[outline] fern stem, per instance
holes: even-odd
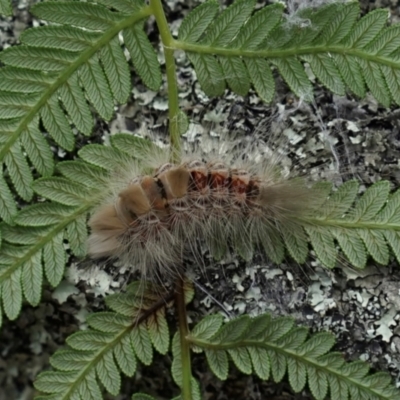
[[[187,318],[185,300],[184,283],[183,278],[179,277],[176,283],[175,296],[176,302],[176,306],[178,317],[179,322],[180,344],[181,350],[182,372],[182,388],[181,386],[183,400],[192,400],[191,391],[191,379],[192,375],[191,368],[190,347],[187,338],[189,331],[187,322]]]
[[[297,47],[276,50],[272,49],[264,50],[260,49],[252,50],[239,49],[216,47],[200,44],[195,44],[177,40],[173,40],[170,45],[175,49],[201,54],[217,55],[221,56],[230,57],[261,58],[265,58],[269,59],[274,58],[287,58],[293,56],[333,53],[338,54],[357,57],[365,60],[374,62],[391,67],[396,69],[400,69],[400,62],[374,54],[368,53],[362,49],[352,48],[336,45],[317,46]]]
[[[163,45],[165,58],[167,83],[168,87],[169,119],[169,128],[171,147],[171,153],[174,159],[170,161],[178,162],[180,146],[179,115],[178,117],[179,109],[178,87],[176,77],[176,65],[174,55],[175,47],[174,45],[175,41],[171,34],[163,8],[160,0],[150,0],[150,6],[155,17],[158,29],[160,33],[161,41]]]
[[[328,227],[335,228],[352,229],[373,230],[383,230],[400,231],[400,225],[397,223],[382,222],[380,223],[376,221],[354,221],[342,219],[325,219],[311,218],[305,217],[303,218],[297,218],[297,219],[301,225],[318,226]]]

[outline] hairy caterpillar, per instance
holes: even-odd
[[[262,162],[257,162],[250,148],[239,156],[230,154],[218,155],[216,159],[197,156],[183,156],[183,161],[175,164],[169,162],[171,154],[163,152],[162,160],[154,162],[154,158],[161,158],[149,151],[134,168],[123,168],[130,171],[114,188],[111,197],[95,211],[89,222],[92,232],[89,238],[89,253],[93,258],[104,257],[119,258],[139,269],[144,274],[173,275],[181,271],[184,252],[196,253],[197,243],[199,239],[207,244],[213,256],[218,259],[224,255],[228,245],[232,245],[245,260],[251,258],[253,246],[263,247],[267,256],[274,252],[274,242],[283,229],[294,229],[300,217],[314,212],[325,198],[324,192],[297,178],[287,178],[279,171],[277,158],[271,155],[263,156]]]

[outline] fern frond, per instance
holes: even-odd
[[[112,146],[89,145],[81,149],[80,153],[87,162],[81,160],[61,162],[57,165],[57,169],[64,177],[38,178],[33,185],[34,192],[53,202],[44,202],[28,206],[21,210],[12,221],[14,225],[1,224],[1,229],[6,238],[0,250],[0,285],[4,312],[12,320],[18,316],[24,295],[29,304],[37,305],[40,299],[44,274],[52,286],[57,286],[62,278],[67,258],[63,243],[64,239],[68,240],[72,253],[80,258],[86,254],[87,227],[86,221],[88,213],[105,195],[103,188],[106,179],[117,164],[121,167],[121,162],[132,161],[135,155],[139,156],[145,147],[149,145],[142,138],[128,138],[127,133],[113,136]],[[166,350],[167,344],[162,339],[168,332],[162,315],[153,317],[152,339],[157,349],[163,354]],[[3,214],[7,216],[7,207],[15,207],[13,199],[7,205],[5,197]],[[1,192],[2,199],[8,194],[6,190]],[[125,152],[121,151],[118,147],[124,148]],[[10,167],[14,168],[10,162]]]
[[[0,161],[5,163],[9,177],[17,192],[24,200],[29,201],[33,194],[31,187],[32,179],[32,169],[24,157],[25,152],[38,173],[43,176],[50,176],[54,169],[52,152],[41,131],[42,126],[59,145],[67,150],[73,150],[74,136],[71,125],[84,134],[90,135],[94,124],[90,104],[103,119],[110,120],[114,111],[114,101],[125,102],[129,96],[131,85],[129,66],[118,38],[118,33],[123,32],[125,45],[131,52],[135,69],[151,89],[157,90],[161,82],[160,67],[155,53],[143,31],[142,20],[150,14],[150,10],[140,1],[122,0],[118,2],[102,2],[50,1],[37,4],[31,10],[35,17],[59,24],[29,29],[21,35],[21,45],[6,49],[0,55],[0,59],[6,66],[0,70]],[[10,224],[16,209],[12,204],[8,180],[1,180],[0,202],[5,205],[0,209],[0,216]]]
[[[400,243],[400,221],[396,214],[400,206],[400,191],[390,194],[390,182],[382,181],[376,183],[366,190],[364,194],[357,199],[357,194],[359,190],[359,184],[355,181],[349,181],[339,187],[337,191],[333,192],[326,202],[317,214],[311,217],[303,219],[301,223],[307,234],[309,240],[321,262],[327,267],[331,268],[335,266],[337,253],[336,242],[353,266],[359,268],[364,268],[369,255],[378,263],[386,266],[389,261],[389,246],[399,261],[398,247]],[[303,255],[296,249],[295,254],[299,258]],[[302,239],[303,246],[306,240]],[[284,238],[286,246],[288,241]]]
[[[135,282],[127,287],[128,293],[112,295],[107,298],[107,303],[114,311],[96,313],[89,316],[87,322],[90,328],[73,334],[67,338],[68,348],[56,352],[50,359],[50,363],[54,370],[43,372],[38,376],[34,384],[37,390],[47,394],[36,398],[39,399],[51,399],[56,395],[59,400],[67,400],[75,398],[88,398],[99,399],[103,398],[99,383],[111,394],[115,396],[119,394],[121,383],[120,371],[131,378],[135,373],[138,359],[146,365],[151,364],[153,353],[153,347],[151,339],[153,327],[147,323],[146,311],[152,308],[156,300],[155,293],[162,294],[162,288],[147,286],[146,290],[151,295],[147,297],[145,292],[139,290],[140,285]],[[128,316],[115,311],[120,302],[129,305],[131,312]],[[164,331],[162,341],[169,343],[169,331]],[[164,313],[166,305],[164,302],[156,311]],[[144,293],[147,300],[143,301]],[[154,298],[149,302],[148,297]]]
[[[400,105],[400,91],[399,87],[400,71],[399,53],[400,39],[400,28],[398,24],[386,28],[388,13],[383,10],[374,11],[359,19],[359,2],[333,3],[317,8],[302,8],[296,15],[296,23],[286,19],[281,4],[270,5],[252,14],[253,2],[237,0],[217,16],[214,2],[208,2],[191,12],[183,22],[176,47],[186,51],[196,71],[200,84],[208,96],[222,95],[226,83],[237,94],[246,95],[249,89],[250,81],[255,90],[264,101],[270,102],[274,95],[274,85],[270,66],[275,66],[294,93],[307,100],[312,100],[312,85],[302,63],[307,62],[315,75],[321,83],[334,93],[344,95],[347,88],[358,96],[364,97],[366,91],[365,84],[377,100],[385,106],[389,106],[392,101]]]
[[[368,399],[396,400],[400,394],[399,390],[392,385],[390,375],[382,373],[370,374],[368,364],[359,361],[347,363],[339,353],[329,352],[334,344],[334,336],[326,331],[309,336],[306,328],[294,326],[294,320],[288,317],[271,318],[268,314],[251,319],[248,315],[233,320],[221,326],[221,317],[207,316],[194,328],[188,339],[190,343],[205,352],[209,366],[219,379],[227,379],[230,358],[239,370],[247,374],[254,372],[262,379],[268,379],[271,375],[275,382],[281,381],[287,372],[290,385],[295,392],[301,392],[307,384],[314,397],[318,400],[325,399],[329,392],[329,398],[334,400],[347,399],[355,400]]]
[[[0,0],[0,13],[1,15],[10,16],[12,15],[12,5],[10,0]]]

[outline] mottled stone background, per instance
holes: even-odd
[[[390,109],[381,108],[371,96],[360,102],[350,95],[343,98],[332,95],[315,82],[315,104],[308,105],[298,101],[289,91],[286,85],[277,76],[277,91],[273,106],[264,105],[253,93],[244,99],[227,92],[224,98],[208,99],[201,90],[193,71],[183,54],[177,54],[181,106],[193,120],[187,137],[192,141],[209,133],[227,140],[240,137],[245,142],[256,142],[282,152],[282,162],[284,166],[315,179],[333,179],[336,183],[353,176],[366,185],[383,178],[391,180],[394,188],[400,185],[400,138],[399,111],[395,106]],[[309,326],[312,331],[331,330],[337,337],[336,350],[343,352],[348,360],[364,359],[370,362],[375,370],[389,371],[400,387],[400,270],[396,260],[384,269],[370,261],[365,271],[350,270],[341,261],[333,271],[325,271],[311,256],[308,265],[298,266],[289,260],[282,265],[270,265],[258,254],[251,263],[243,263],[233,254],[216,265],[204,250],[205,275],[194,271],[194,278],[209,294],[199,290],[189,312],[192,321],[198,321],[204,314],[223,310],[232,316],[244,313],[256,314],[267,310],[276,315],[292,315],[299,324]],[[67,336],[85,326],[85,318],[88,313],[104,309],[104,295],[117,291],[132,277],[128,270],[117,265],[103,264],[71,257],[63,282],[55,291],[48,286],[44,287],[42,303],[36,309],[26,304],[16,322],[5,321],[0,332],[0,400],[28,400],[34,397],[32,382],[37,374],[48,367],[49,356],[62,346]],[[146,129],[159,137],[166,137],[167,89],[165,82],[158,93],[150,92],[134,76],[132,94],[128,104],[118,108],[114,118],[109,124],[98,119],[91,139],[77,135],[77,150],[85,144],[107,142],[110,135],[122,131],[145,133]],[[194,374],[201,381],[204,399],[309,399],[307,392],[295,395],[286,383],[277,385],[239,374],[232,366],[228,382],[219,382],[209,371],[202,355],[195,355],[194,360]],[[177,392],[169,373],[171,358],[157,356],[152,366],[140,369],[133,380],[123,379],[122,393],[117,399],[127,399],[141,389],[159,399],[171,399]],[[13,1],[15,17],[0,19],[0,47],[5,48],[18,42],[19,35],[25,29],[40,23],[29,15],[29,5],[35,1]],[[184,15],[199,2],[167,0],[165,8],[175,34]],[[390,9],[392,22],[400,22],[400,7],[397,0],[361,1],[363,13],[382,6]],[[154,26],[149,24],[147,30],[163,61],[163,57]],[[73,159],[77,154],[68,154],[54,145],[53,150],[59,160]],[[171,315],[171,327],[175,321]]]

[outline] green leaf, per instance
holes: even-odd
[[[74,350],[66,349],[61,349],[51,356],[50,363],[54,369],[58,369],[62,371],[76,371],[81,369],[85,367],[90,362],[93,357],[94,353],[92,352],[86,352]]]
[[[317,400],[321,400],[325,399],[327,394],[328,388],[328,382],[327,375],[325,372],[311,366],[307,366],[308,383],[311,391],[314,396]]]
[[[78,152],[79,156],[84,160],[92,164],[102,168],[106,170],[111,171],[117,168],[120,170],[123,166],[127,164],[132,162],[132,158],[126,154],[116,149],[102,145],[96,144],[92,144],[84,147]]]
[[[212,372],[221,380],[226,380],[228,376],[229,366],[227,352],[223,350],[219,351],[209,350],[205,350],[205,352],[208,364]]]
[[[287,83],[292,91],[298,96],[305,99],[305,101],[311,101],[313,97],[311,84],[306,74],[302,65],[295,57],[289,57],[284,59],[271,59],[271,61],[278,69],[280,73]]]
[[[21,244],[27,244],[29,245],[36,244],[37,241],[48,234],[52,227],[29,227],[12,226],[4,224],[1,227],[4,238],[8,243]]]
[[[0,89],[8,92],[33,93],[42,92],[49,87],[50,84],[54,83],[56,78],[53,74],[45,73],[42,71],[35,71],[27,69],[8,67],[3,67],[0,71]]]
[[[46,243],[43,248],[43,260],[45,272],[47,278],[50,284],[55,287],[60,283],[63,276],[66,260],[66,256],[63,244],[63,233],[61,232],[52,238],[52,240]]]
[[[0,278],[4,279],[8,278],[12,271],[12,264],[17,261],[24,256],[29,246],[18,246],[10,244],[3,243],[1,248],[0,259],[0,266],[1,264],[0,273]]]
[[[357,60],[363,73],[364,79],[369,89],[374,97],[382,104],[386,107],[389,107],[391,100],[391,96],[384,77],[380,68],[379,64],[372,61],[368,61],[361,58]]]
[[[268,314],[262,314],[254,318],[252,318],[251,322],[243,336],[244,337],[249,340],[253,340],[253,339],[257,340],[260,338],[264,338],[265,333],[267,329],[270,326],[271,322],[271,316]]]
[[[95,376],[94,372],[89,372],[81,382],[80,386],[78,387],[78,391],[81,398],[93,400],[96,400],[102,397],[102,392],[95,378]]]
[[[276,351],[270,350],[268,354],[270,358],[270,362],[273,367],[271,369],[272,375],[274,382],[279,383],[283,378],[286,372],[287,366],[287,358],[282,354]]]
[[[284,6],[278,3],[267,6],[256,12],[254,14],[241,28],[232,45],[235,49],[237,47],[248,50],[256,49],[267,37],[272,30],[281,22],[282,13]]]
[[[366,92],[364,79],[363,78],[362,72],[356,58],[350,55],[332,54],[332,57],[339,71],[344,82],[350,89],[355,94],[360,97],[365,97],[365,92]]]
[[[121,293],[117,293],[112,295],[107,296],[105,300],[108,307],[114,311],[118,313],[132,318],[136,316],[141,304],[137,297],[134,295],[126,295]]]
[[[304,8],[298,11],[298,17],[306,23],[300,25],[300,29],[294,26],[291,32],[292,36],[287,47],[292,46],[299,45],[301,46],[305,44],[308,45],[312,44],[317,46],[323,44],[324,44],[324,35],[323,33],[328,27],[332,21],[334,16],[340,13],[346,6],[342,3],[337,2],[335,3],[330,3],[317,7]]]
[[[246,348],[242,347],[239,348],[227,350],[237,368],[242,372],[246,374],[251,374],[252,372],[252,365],[251,360]]]
[[[46,371],[41,373],[35,382],[35,387],[36,389],[46,393],[60,393],[67,389],[76,379],[78,373],[74,372]]]
[[[112,351],[107,351],[99,361],[96,368],[96,372],[99,380],[104,386],[109,393],[115,396],[119,394],[120,390],[121,382],[121,378],[116,364],[113,357]]]
[[[213,314],[205,317],[192,329],[191,334],[194,338],[202,340],[202,339],[207,340],[209,339],[220,329],[223,322],[223,316],[220,314]]]
[[[147,329],[145,325],[141,324],[132,329],[130,336],[132,345],[134,349],[135,353],[141,362],[146,365],[150,365],[152,361],[153,355],[152,347],[150,337]]]
[[[191,379],[191,395],[193,400],[202,400],[202,394],[201,396],[200,386],[197,380],[192,376]]]
[[[4,221],[8,223],[12,223],[14,215],[17,213],[16,205],[11,193],[2,175],[0,175],[0,216]]]
[[[15,220],[16,223],[22,226],[44,226],[57,223],[63,220],[63,217],[66,217],[72,214],[74,210],[73,208],[54,203],[37,203],[24,208],[16,215]]]
[[[0,14],[7,16],[11,16],[12,14],[12,5],[10,0],[0,0]]]
[[[373,53],[382,57],[390,57],[391,54],[398,50],[400,43],[400,30],[398,25],[392,25],[386,29],[381,32],[372,42],[367,45],[365,49]]]
[[[215,17],[218,12],[219,8],[218,3],[214,0],[209,0],[202,4],[201,4],[188,14],[183,20],[179,29],[179,34],[178,39],[189,43],[193,43],[200,39],[203,34],[206,30]]]
[[[245,62],[250,79],[258,95],[264,102],[269,103],[272,101],[275,93],[275,84],[270,67],[267,61],[258,57],[253,59],[245,59]]]
[[[396,231],[385,231],[384,234],[385,238],[390,246],[398,262],[400,259],[400,232]]]
[[[121,20],[122,16],[116,13],[113,13],[106,8],[102,6],[94,4],[71,1],[50,1],[45,4],[39,3],[31,8],[31,12],[38,18],[53,22],[80,27],[93,30],[105,30]]]
[[[57,164],[57,169],[63,176],[72,181],[74,181],[85,186],[89,188],[97,189],[104,184],[109,176],[104,170],[88,163],[79,161],[65,161]]]
[[[362,220],[363,221],[371,221],[378,213],[382,208],[386,202],[389,195],[390,187],[390,183],[387,181],[381,181],[376,183],[366,190],[363,195],[356,204],[354,208],[348,215],[349,219],[356,221]]]
[[[337,44],[350,33],[358,17],[360,11],[358,2],[350,2],[344,5],[343,9],[336,13],[331,16],[329,23],[325,27],[322,32],[321,39],[324,43],[331,44]]]
[[[352,232],[346,229],[337,228],[332,230],[332,232],[346,256],[350,262],[354,267],[362,269],[366,267],[367,255],[365,247],[362,241],[359,237],[356,232]]]
[[[391,95],[395,103],[399,105],[400,103],[400,71],[397,69],[392,68],[381,64],[380,68],[384,76]]]
[[[300,224],[292,223],[288,222],[280,225],[281,232],[287,249],[292,258],[299,263],[305,263],[308,253],[308,245],[306,236],[303,228]]]
[[[128,99],[132,87],[131,82],[129,67],[124,54],[117,37],[116,37],[100,50],[100,57],[113,97],[120,103],[125,103]]]
[[[324,266],[330,268],[334,268],[336,264],[337,254],[338,256],[338,250],[335,245],[334,238],[330,232],[322,227],[314,226],[305,226],[305,229],[309,237],[311,243],[315,251],[318,258]]]
[[[35,181],[33,187],[36,193],[46,198],[68,206],[77,206],[82,205],[88,197],[90,192],[84,186],[66,179],[57,177],[50,178],[41,178]]]
[[[129,377],[134,376],[137,367],[137,363],[135,355],[129,339],[128,337],[124,337],[121,342],[117,344],[114,348],[114,355],[115,359],[123,373]]]
[[[27,46],[17,46],[15,47],[11,47],[1,52],[0,56],[0,60],[7,65],[21,68],[25,68],[37,71],[62,71],[67,66],[74,62],[77,57],[77,53],[73,52],[52,49],[34,48]]]
[[[286,334],[292,329],[294,324],[292,319],[287,317],[277,317],[272,323],[268,324],[262,338],[266,341],[272,342],[276,341],[280,338]]]
[[[101,117],[107,121],[111,119],[114,111],[114,104],[112,100],[112,95],[105,75],[99,63],[96,59],[92,58],[89,62],[83,65],[80,69],[80,80],[90,101]]]
[[[100,349],[113,340],[113,335],[106,333],[90,330],[85,331],[80,331],[73,334],[67,338],[67,344],[76,350],[87,351],[96,351]]]
[[[10,177],[18,193],[24,200],[29,201],[31,200],[33,193],[31,186],[32,185],[33,179],[31,172],[26,160],[23,155],[20,147],[17,141],[10,149],[6,155],[4,160],[9,172]]]
[[[215,96],[219,96],[223,94],[225,89],[225,78],[222,69],[220,65],[214,57],[210,55],[199,54],[193,53],[187,53],[188,57],[192,63],[195,69],[197,77],[203,91],[210,97]]]
[[[40,27],[29,29],[23,32],[20,38],[22,43],[28,45],[35,47],[49,48],[66,50],[68,51],[81,52],[89,48],[95,41],[99,39],[100,33],[87,31],[69,26],[43,26]]]
[[[337,191],[333,193],[325,204],[319,212],[325,217],[332,219],[338,218],[342,218],[344,215],[350,208],[353,204],[356,198],[357,194],[359,190],[359,184],[356,180],[352,180],[344,183],[339,187]]]
[[[239,339],[249,326],[250,322],[250,318],[247,314],[242,316],[234,319],[223,325],[221,329],[217,333],[211,337],[211,341],[217,343],[224,343],[234,341]]]
[[[275,227],[266,225],[260,233],[259,231],[258,243],[263,249],[268,258],[273,262],[277,264],[282,263],[285,257],[285,247],[283,242],[279,231]]]
[[[318,54],[316,55],[305,56],[304,59],[309,63],[312,70],[315,75],[321,82],[325,86],[331,91],[336,94],[343,96],[345,93],[345,86],[343,82],[339,71],[330,56],[325,54]]]
[[[74,135],[68,122],[59,104],[56,96],[54,96],[41,108],[40,113],[44,126],[52,137],[60,146],[69,151],[73,149],[75,141]]]
[[[298,393],[303,390],[306,383],[306,368],[303,362],[295,360],[296,359],[289,358],[287,363],[288,369],[289,381],[290,385],[295,392]]]
[[[261,379],[266,380],[269,378],[270,372],[271,367],[268,355],[266,349],[253,347],[247,347],[254,370],[257,376]]]
[[[71,249],[71,250],[76,257],[82,257],[86,255],[87,251],[87,244],[86,246],[88,234],[87,230],[86,215],[84,215],[77,218],[73,221],[67,226],[67,236]]]
[[[164,355],[168,352],[170,339],[168,325],[164,313],[164,308],[156,313],[152,313],[147,320],[147,326],[150,338],[155,348],[159,353]]]
[[[280,337],[277,341],[278,345],[283,348],[287,350],[296,350],[303,344],[306,339],[308,335],[308,329],[304,327],[296,327],[284,335]]]
[[[348,36],[345,40],[345,44],[350,47],[357,48],[362,48],[369,44],[381,31],[388,22],[389,14],[387,10],[382,9],[378,9],[368,13],[358,21]]]
[[[179,111],[175,117],[177,121],[178,128],[178,132],[182,135],[186,133],[188,131],[189,127],[189,119],[187,115],[181,110],[179,110]]]
[[[384,223],[400,224],[400,190],[397,190],[396,192],[390,195],[387,202],[385,207],[381,210],[377,216],[378,220]]]
[[[138,159],[142,159],[148,157],[148,154],[158,154],[163,151],[163,150],[151,141],[128,133],[121,133],[111,136],[110,140],[112,147],[119,151],[128,154],[132,158]]]
[[[37,252],[27,261],[23,264],[22,269],[22,284],[23,290],[25,297],[30,304],[34,306],[38,305],[41,299],[42,286],[43,276],[43,271],[41,263],[41,252]]]
[[[320,332],[315,334],[308,340],[300,346],[298,347],[298,351],[308,358],[315,358],[325,354],[333,347],[335,343],[335,339],[334,335],[328,332]]]
[[[182,362],[181,353],[180,334],[178,330],[174,335],[172,341],[172,345],[171,345],[173,360],[172,358],[171,373],[175,383],[180,387],[182,387]]]
[[[21,142],[27,153],[33,165],[41,175],[46,176],[52,175],[54,168],[53,154],[43,135],[40,131],[38,127],[38,121],[34,121],[33,123],[28,126],[26,130],[22,133],[21,138]]]
[[[59,90],[59,95],[71,119],[77,128],[85,135],[90,135],[93,128],[93,118],[90,112],[88,105],[81,89],[78,83],[77,74],[73,74],[69,79]]]
[[[250,88],[250,80],[247,71],[243,62],[240,58],[219,57],[219,62],[220,64],[227,82],[232,91],[242,96],[246,96]]]
[[[363,241],[367,250],[376,262],[382,265],[388,265],[389,261],[389,250],[386,244],[384,233],[383,231],[376,230],[358,229],[357,232],[359,236]]]
[[[12,273],[10,277],[2,282],[1,295],[2,293],[2,302],[5,313],[10,320],[15,320],[18,316],[20,312],[22,305],[22,297],[21,274],[21,269],[18,269]],[[3,251],[3,245],[2,248]]]
[[[132,320],[129,318],[119,314],[112,312],[99,312],[91,314],[87,318],[87,322],[90,327],[94,329],[102,332],[111,333],[117,333],[132,325]]]
[[[255,4],[255,0],[236,0],[233,4],[227,7],[212,23],[203,41],[206,44],[218,47],[223,47],[229,44],[235,37],[242,26],[252,13]]]
[[[143,81],[144,84],[152,90],[157,91],[159,90],[162,80],[160,65],[158,61],[157,56],[147,36],[143,30],[142,24],[135,24],[132,28],[124,29],[123,32],[124,42],[131,56],[132,61],[136,71]]]
[[[110,8],[114,8],[119,11],[131,14],[138,11],[144,3],[142,0],[89,0],[91,1],[100,4],[102,4]]]

